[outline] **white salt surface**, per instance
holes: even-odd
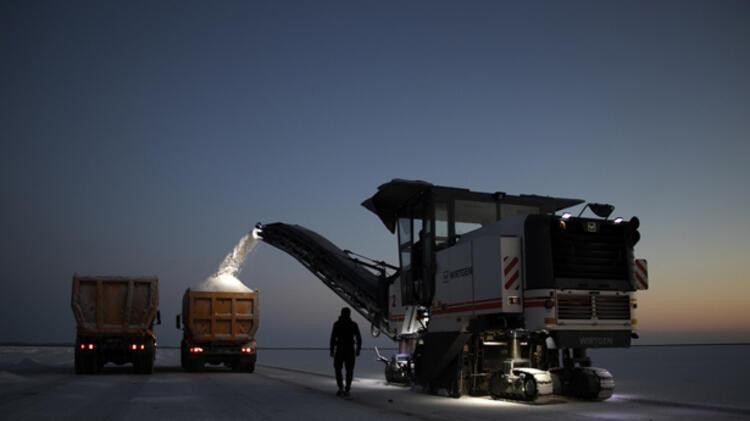
[[[237,277],[247,256],[255,247],[259,240],[255,229],[251,232],[243,236],[233,250],[224,259],[216,273],[192,288],[196,291],[225,292],[252,292],[252,290],[240,281]]]
[[[253,292],[250,288],[245,285],[238,279],[234,276],[229,274],[223,274],[219,275],[214,275],[208,278],[196,286],[192,288],[192,290],[199,291],[224,292]]]
[[[209,366],[203,374],[188,373],[181,369],[179,349],[159,348],[154,375],[134,375],[130,365],[120,367],[108,364],[98,376],[74,375],[72,357],[73,347],[55,348],[0,347],[0,405],[3,419],[188,419],[254,419],[328,421],[333,419],[380,420],[516,420],[531,421],[632,420],[684,421],[701,420],[749,420],[750,412],[744,385],[750,369],[744,362],[750,345],[670,347],[639,347],[628,350],[597,350],[591,354],[597,366],[608,368],[615,376],[617,384],[614,398],[604,402],[592,402],[570,399],[548,405],[532,405],[483,397],[464,397],[455,399],[423,393],[420,389],[387,385],[383,379],[382,364],[377,363],[371,350],[363,350],[356,363],[352,397],[344,400],[334,395],[333,363],[326,350],[294,350],[260,349],[255,374],[233,373],[228,368]],[[48,368],[39,369],[26,360],[31,352],[34,359]]]
[[[26,378],[22,377],[22,376],[5,371],[0,371],[0,383],[8,383],[21,382],[26,381]]]

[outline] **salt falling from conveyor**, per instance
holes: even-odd
[[[243,264],[247,256],[254,248],[257,244],[259,239],[255,228],[253,231],[243,236],[231,252],[226,256],[215,274],[211,276],[196,286],[191,289],[198,291],[231,292],[252,292],[252,290],[245,285],[236,277],[240,271]]]

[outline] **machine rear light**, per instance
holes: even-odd
[[[140,350],[144,350],[145,349],[145,345],[143,344],[140,345]]]
[[[191,347],[190,349],[189,347],[189,352],[192,353],[202,353],[204,351],[202,347]]]
[[[131,350],[135,350],[137,349],[137,345],[135,344],[131,344],[130,347]]]
[[[89,350],[93,350],[95,347],[95,345],[93,344],[88,344],[88,348]]]
[[[246,353],[251,353],[253,352],[253,348],[251,347],[242,347],[241,350],[241,352]]]
[[[86,345],[84,344],[80,344],[80,349],[85,349],[86,347]]]

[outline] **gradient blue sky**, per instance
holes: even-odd
[[[746,1],[404,2],[103,2],[5,1],[0,4],[0,173],[0,226],[0,341],[72,341],[75,326],[69,306],[72,273],[158,274],[161,280],[161,310],[166,323],[157,330],[162,343],[176,343],[180,335],[173,325],[183,290],[211,273],[240,236],[258,221],[299,223],[320,232],[343,247],[396,262],[395,239],[359,203],[392,177],[413,178],[478,190],[559,195],[613,203],[621,216],[639,215],[642,225],[638,255],[649,259],[653,289],[640,297],[640,324],[645,342],[750,340],[749,288],[746,263],[750,250],[750,170],[750,3]],[[263,244],[253,254],[240,278],[262,293],[261,345],[325,345],[330,325],[343,303],[292,259]]]

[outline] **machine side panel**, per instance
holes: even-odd
[[[501,238],[494,236],[476,237],[472,242],[473,256],[474,305],[476,314],[481,314],[496,313],[504,310],[501,264]]]
[[[452,331],[461,330],[468,322],[469,317],[474,313],[472,252],[471,241],[437,252],[436,291],[432,309],[432,317],[430,324],[430,331]]]
[[[404,320],[406,309],[402,304],[401,291],[401,277],[397,277],[389,287],[388,302],[388,318],[391,324],[396,326]]]

